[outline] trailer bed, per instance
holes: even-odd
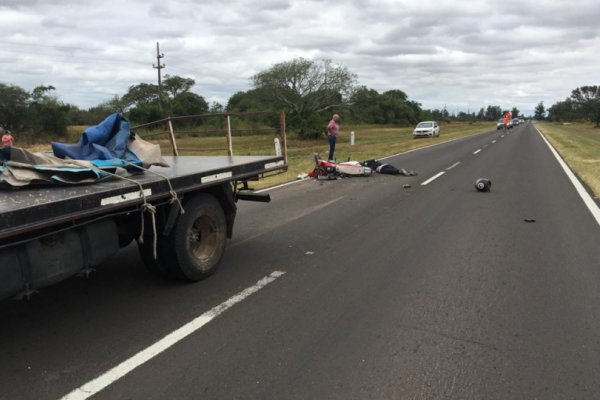
[[[0,191],[0,245],[7,237],[45,227],[133,207],[142,203],[139,184],[143,187],[146,197],[150,202],[171,196],[168,182],[164,177],[168,178],[173,188],[178,195],[197,189],[227,182],[244,180],[260,174],[282,170],[287,167],[283,156],[185,156],[173,157],[165,156],[164,159],[170,164],[169,168],[153,166],[150,171],[131,176],[135,182],[116,178],[88,185],[43,187],[38,186],[8,191]]]

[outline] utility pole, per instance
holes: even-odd
[[[153,68],[157,68],[158,78],[158,88],[159,108],[162,113],[162,94],[161,73],[161,69],[165,68],[165,64],[163,64],[161,66],[160,59],[164,57],[164,54],[161,54],[159,48],[159,42],[156,43],[157,61],[157,65],[153,64]]]

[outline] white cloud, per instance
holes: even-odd
[[[196,80],[195,91],[210,101],[226,102],[234,92],[249,89],[251,76],[277,63],[299,57],[314,59],[328,58],[347,67],[358,76],[359,83],[379,91],[400,89],[425,106],[475,111],[490,104],[506,108],[515,106],[529,113],[540,100],[549,105],[568,96],[574,87],[597,83],[597,53],[600,46],[600,29],[597,22],[600,6],[597,0],[560,1],[508,0],[467,1],[445,0],[366,0],[340,1],[251,0],[217,1],[172,0],[166,3],[152,0],[72,2],[66,1],[3,0],[0,6],[0,26],[4,27],[0,45],[0,82],[18,85],[28,90],[40,84],[56,86],[59,99],[87,108],[126,92],[129,85],[156,81],[156,42],[160,42],[165,74],[186,76]]]

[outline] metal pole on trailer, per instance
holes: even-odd
[[[173,151],[173,156],[179,156],[175,138],[172,122],[171,118],[169,116],[167,124],[169,136],[171,143]]]
[[[282,141],[283,153],[284,158],[286,165],[288,161],[287,152],[287,142],[286,138],[285,119],[285,114],[284,112],[280,112],[280,133]]]
[[[231,156],[233,155],[232,144],[232,140],[231,125],[230,116],[228,115],[226,116],[227,132],[227,141],[228,151],[228,155]]]

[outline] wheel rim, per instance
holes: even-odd
[[[200,261],[209,259],[212,257],[216,250],[219,232],[215,223],[211,218],[204,215],[196,219],[189,232],[188,239],[188,244],[192,255]]]

